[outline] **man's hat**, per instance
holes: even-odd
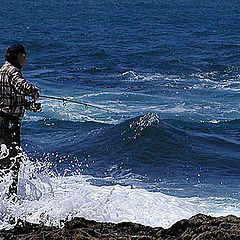
[[[23,45],[19,43],[14,43],[16,44],[13,44],[7,47],[6,50],[6,54],[12,55],[16,55],[20,53],[25,54],[26,54],[26,51]]]

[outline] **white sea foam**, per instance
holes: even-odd
[[[91,185],[88,181],[89,177],[81,175],[70,176],[66,177],[51,177],[47,172],[37,173],[33,170],[36,165],[27,160],[21,171],[19,186],[19,191],[20,201],[16,203],[10,203],[2,193],[0,203],[0,228],[10,228],[9,217],[17,219],[20,218],[35,223],[43,223],[47,225],[52,225],[61,226],[61,220],[69,220],[73,217],[77,216],[99,221],[119,223],[117,222],[129,221],[155,227],[155,226],[168,227],[177,221],[183,218],[188,218],[203,210],[197,205],[191,203],[189,199],[182,199],[166,195],[159,192],[150,192],[146,190],[117,185],[111,186],[97,186]]]
[[[162,227],[167,228],[177,221],[183,219],[188,218],[200,212],[214,216],[233,214],[240,216],[240,209],[238,200],[222,198],[206,198],[208,199],[194,198],[184,199],[171,196],[157,192],[150,192],[144,189],[140,189],[129,186],[122,186],[118,185],[108,186],[95,186],[89,183],[92,177],[83,175],[67,176],[53,176],[47,171],[47,167],[43,172],[43,166],[39,163],[34,163],[26,159],[20,173],[19,190],[20,201],[16,202],[12,202],[5,197],[7,187],[11,181],[9,173],[0,184],[1,193],[0,196],[0,229],[7,229],[13,227],[10,222],[10,219],[22,219],[34,223],[42,223],[46,225],[62,226],[62,220],[69,220],[74,217],[84,217],[87,219],[105,222],[112,222],[117,223],[125,221],[129,221],[155,227]]]
[[[126,77],[125,81],[130,82],[141,82],[158,81],[174,81],[172,82],[182,81],[182,78],[177,75],[171,75],[155,73],[154,74],[146,73],[137,73],[133,71],[129,70],[121,74],[121,76],[125,76]]]
[[[208,214],[216,217],[221,216],[234,215],[240,217],[240,203],[238,199],[226,197],[209,197],[205,199],[201,199],[201,202],[207,207],[205,207]]]

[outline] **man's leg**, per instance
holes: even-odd
[[[10,130],[12,138],[11,147],[10,145],[11,150],[11,154],[9,154],[13,156],[10,159],[10,160],[12,164],[11,168],[13,181],[10,187],[9,188],[9,193],[12,194],[17,194],[18,178],[20,167],[22,160],[22,154],[20,138],[20,130],[21,124],[20,120],[16,119],[10,121],[11,125]]]
[[[6,174],[10,172],[11,172],[12,176],[12,181],[13,181],[9,188],[9,195],[17,194],[18,176],[21,160],[20,136],[20,122],[18,121],[14,121],[6,119],[7,118],[0,117],[0,168],[5,171],[2,171]]]

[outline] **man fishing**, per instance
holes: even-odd
[[[0,69],[0,177],[4,177],[5,174],[11,172],[12,180],[7,194],[9,197],[17,194],[18,175],[21,162],[21,152],[22,154],[20,139],[20,135],[21,119],[23,118],[25,110],[36,111],[41,109],[40,104],[36,104],[35,101],[39,96],[38,88],[26,81],[21,72],[26,62],[26,51],[23,45],[16,43],[6,48],[5,59],[6,61]],[[26,99],[25,96],[30,96],[34,100],[33,102]]]

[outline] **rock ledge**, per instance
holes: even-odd
[[[111,223],[105,223],[88,220],[81,218],[73,218],[72,220],[65,223],[63,228],[49,227],[39,224],[34,224],[19,220],[13,229],[9,230],[0,230],[0,240],[82,240],[95,240],[99,239],[106,240],[122,239],[121,240],[138,239],[145,240],[149,239],[166,240],[240,240],[240,218],[232,215],[224,217],[214,217],[198,214],[187,220],[182,220],[177,222],[168,229],[164,229],[159,227],[155,228],[138,224],[127,222],[117,224]]]

